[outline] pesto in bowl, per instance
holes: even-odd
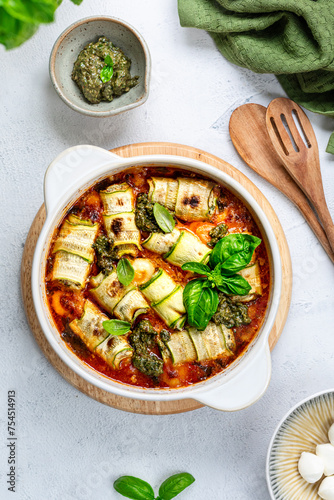
[[[90,43],[80,52],[78,57],[74,64],[72,74],[72,78],[76,83],[85,97],[90,103],[95,104],[105,101],[111,102],[114,98],[120,96],[138,84],[138,76],[132,77],[130,73],[131,60],[125,55],[121,49],[117,47],[106,37],[100,37],[96,43]],[[102,74],[108,60],[113,62],[109,66],[111,71],[106,82]]]

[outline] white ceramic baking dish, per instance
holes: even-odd
[[[256,402],[265,392],[269,384],[271,373],[271,361],[268,340],[279,305],[282,278],[280,253],[273,230],[265,214],[248,191],[230,176],[211,166],[202,162],[188,158],[168,155],[152,155],[124,158],[97,147],[85,145],[67,149],[52,162],[45,173],[44,192],[47,216],[35,249],[32,271],[32,289],[35,308],[42,329],[51,346],[63,361],[82,378],[100,388],[109,392],[125,397],[143,400],[167,401],[191,398],[203,404],[220,410],[231,411],[242,409]],[[44,282],[45,264],[49,246],[55,227],[59,224],[68,207],[87,189],[99,180],[133,166],[150,166],[177,167],[204,175],[225,186],[242,200],[249,209],[258,224],[266,244],[271,268],[271,292],[265,320],[257,336],[244,354],[231,364],[227,370],[203,382],[181,389],[154,389],[140,388],[113,381],[95,371],[75,356],[60,337],[46,303],[46,292]]]

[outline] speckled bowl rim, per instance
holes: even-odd
[[[302,400],[295,405],[290,409],[288,411],[283,417],[275,429],[269,445],[266,460],[266,475],[267,485],[271,500],[277,500],[277,496],[273,493],[270,477],[270,461],[273,445],[277,435],[280,429],[285,422],[291,415],[295,411],[306,403],[314,399],[318,398],[327,394],[334,393],[334,388],[330,389],[327,389],[314,394]]]
[[[62,100],[72,109],[86,115],[94,117],[109,117],[132,109],[146,102],[149,92],[149,86],[151,70],[151,58],[148,46],[141,34],[130,24],[118,18],[110,16],[90,16],[75,22],[65,29],[57,39],[55,42],[51,51],[49,63],[49,71],[51,80],[54,88]],[[141,98],[135,102],[109,111],[89,110],[73,103],[62,91],[55,74],[55,64],[57,51],[66,36],[74,29],[90,21],[110,21],[119,24],[133,33],[140,43],[144,53],[146,66],[145,69],[144,92]]]

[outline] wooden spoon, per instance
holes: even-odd
[[[286,169],[305,194],[314,207],[326,233],[332,250],[334,250],[334,225],[326,203],[323,187],[320,166],[318,147],[313,128],[308,118],[301,108],[295,103],[289,99],[285,98],[278,98],[271,101],[267,109],[266,118],[267,128],[271,141],[283,164]],[[298,123],[301,131],[301,134],[297,127],[296,123]]]
[[[326,235],[315,214],[311,208],[304,194],[285,169],[274,149],[266,128],[266,107],[257,104],[249,103],[239,107],[232,113],[229,124],[229,129],[232,141],[239,154],[248,165],[258,174],[278,189],[290,199],[298,208],[316,235],[324,249],[334,264],[334,254],[331,249]]]

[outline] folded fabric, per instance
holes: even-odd
[[[181,25],[185,27],[193,27],[207,30],[213,38],[219,50],[229,61],[258,73],[274,73],[290,98],[311,111],[334,117],[334,0],[178,0],[178,8]],[[327,148],[328,152],[334,153],[334,133]]]

